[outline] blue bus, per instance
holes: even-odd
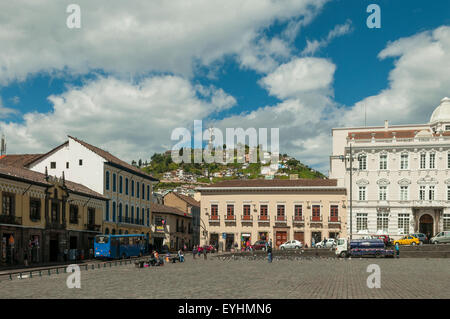
[[[94,248],[95,254],[95,258],[109,258],[113,259],[140,256],[147,254],[148,250],[148,236],[144,234],[125,234],[123,235],[97,235],[95,238]]]

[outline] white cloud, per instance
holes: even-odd
[[[301,96],[308,92],[320,91],[324,93],[330,93],[330,87],[332,83],[333,77],[336,67],[333,63],[325,59],[308,57],[310,58],[297,58],[287,63],[280,66],[272,73],[261,79],[260,84],[268,90],[270,95],[274,95],[281,99],[296,97]]]
[[[423,32],[407,38],[400,39],[387,45],[379,54],[379,59],[396,58],[394,63],[395,67],[389,74],[389,86],[377,95],[368,97],[352,106],[341,118],[341,125],[360,125],[364,123],[364,109],[367,108],[367,125],[382,125],[385,118],[393,124],[415,124],[428,123],[430,116],[443,97],[450,96],[450,26],[444,26],[431,31]],[[384,118],[379,118],[382,113]]]
[[[33,1],[19,0],[14,2],[2,1],[0,5],[0,83],[5,84],[15,80],[23,81],[26,77],[39,72],[56,72],[63,71],[78,74],[100,69],[118,75],[138,75],[154,71],[169,72],[186,75],[192,74],[193,61],[207,65],[227,55],[236,55],[245,67],[260,69],[261,63],[251,60],[251,57],[269,62],[279,54],[283,55],[288,51],[285,44],[280,40],[267,40],[262,37],[263,30],[270,26],[276,21],[309,21],[327,0],[249,0],[244,2],[240,0],[203,0],[187,1],[183,0],[130,2],[119,0],[95,1],[81,0],[77,1],[81,8],[81,29],[69,29],[66,25],[68,3],[47,0]],[[260,51],[268,48],[268,53]]]
[[[177,127],[192,127],[193,121],[230,107],[235,104],[234,98],[226,94],[223,90],[210,87],[193,86],[189,81],[176,76],[161,76],[145,79],[135,85],[110,77],[93,80],[80,87],[74,87],[59,95],[50,96],[49,99],[53,105],[53,110],[48,113],[25,113],[23,123],[0,122],[0,130],[5,133],[8,140],[8,148],[10,153],[44,152],[64,141],[68,135],[76,136],[111,152],[128,161],[139,158],[148,158],[153,152],[167,150],[177,141],[170,141],[171,131]]]
[[[340,25],[336,25],[328,34],[326,38],[320,40],[307,40],[307,44],[306,48],[302,51],[302,55],[312,55],[322,48],[326,47],[333,39],[344,35],[353,32],[352,25],[352,20],[347,20],[345,24]]]

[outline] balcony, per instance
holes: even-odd
[[[310,221],[314,223],[314,222],[317,223],[322,223],[322,216],[310,216]]]
[[[102,226],[91,223],[88,223],[90,224],[85,224],[86,229],[90,231],[94,231],[98,232],[100,231],[100,227]]]
[[[22,223],[22,219],[21,217],[17,217],[13,215],[9,215],[1,214],[0,217],[0,223],[6,224],[21,225]]]
[[[253,221],[253,216],[251,215],[241,215],[241,222],[245,222],[252,223]]]
[[[277,215],[279,216],[275,216],[275,222],[278,223],[286,223],[287,221],[287,219],[285,215]]]
[[[340,224],[341,222],[341,218],[336,216],[333,216],[328,218],[328,223],[331,224]]]
[[[293,224],[297,226],[297,227],[300,226],[300,227],[305,225],[304,224],[305,220],[303,216],[293,216]]]
[[[258,215],[258,222],[265,222],[269,223],[270,221],[270,220],[269,216],[265,215]]]
[[[442,208],[446,207],[446,205],[445,201],[433,200],[414,200],[412,204],[413,207],[426,208]]]
[[[209,218],[209,222],[220,222],[220,216],[218,215],[210,215]]]
[[[236,216],[234,215],[225,215],[225,222],[235,222],[236,220]]]

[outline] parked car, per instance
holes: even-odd
[[[299,249],[303,247],[303,245],[300,241],[296,240],[291,240],[286,242],[279,246],[281,250],[290,249]]]
[[[431,243],[434,244],[446,243],[450,243],[450,231],[445,231],[439,233],[430,240]]]
[[[427,239],[426,235],[422,233],[413,233],[415,234],[410,234],[413,236],[419,239],[420,243],[421,244],[422,244],[426,243]]]
[[[337,244],[336,240],[333,238],[329,238],[331,239],[327,239],[326,242],[322,241],[316,244],[315,246],[318,248],[331,248],[336,246]]]
[[[390,246],[392,241],[388,235],[378,235],[373,239],[379,239],[383,240],[383,241],[385,245],[386,246]]]
[[[411,235],[407,235],[398,240],[394,240],[393,243],[393,245],[396,245],[397,242],[400,245],[419,245],[420,243],[419,239],[418,238]]]
[[[256,241],[252,246],[253,250],[261,250],[265,251],[266,247],[266,241],[264,240],[258,240],[260,241]]]

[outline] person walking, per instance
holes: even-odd
[[[178,253],[178,258],[180,262],[184,262],[184,256],[181,250],[179,250]]]
[[[195,256],[197,252],[196,247],[198,246],[194,245],[193,248],[192,252],[193,256],[193,259],[195,259]]]
[[[272,263],[272,246],[270,241],[268,245],[267,246],[267,250],[266,248],[268,255],[268,262],[271,263]]]
[[[396,241],[395,248],[397,258],[399,258],[399,243],[397,242]]]

